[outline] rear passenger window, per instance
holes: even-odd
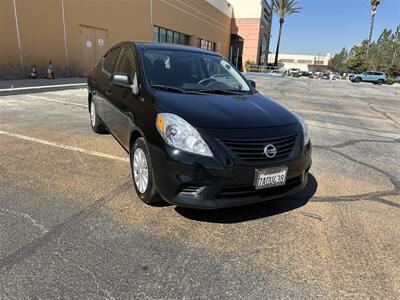
[[[120,48],[117,48],[112,50],[105,56],[103,63],[103,69],[109,73],[113,73],[115,64],[117,59],[120,52]]]
[[[116,72],[128,74],[132,80],[136,70],[135,56],[132,49],[124,47],[123,53],[117,68]]]

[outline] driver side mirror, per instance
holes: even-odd
[[[112,84],[118,86],[119,86],[131,89],[133,94],[136,95],[138,95],[138,86],[137,75],[135,72],[134,78],[132,83],[131,81],[128,74],[122,73],[113,73],[110,79]]]
[[[248,80],[251,85],[255,90],[256,87],[256,82],[252,80]]]
[[[131,87],[131,83],[128,75],[123,73],[114,73],[111,75],[111,79],[110,79],[112,84],[117,86],[129,88]]]

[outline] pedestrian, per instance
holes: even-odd
[[[32,69],[30,75],[30,79],[37,79],[37,75],[36,66],[32,66]]]
[[[52,64],[52,62],[50,59],[47,71],[48,77],[48,79],[55,79],[54,72],[54,68]]]

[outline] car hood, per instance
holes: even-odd
[[[299,122],[296,116],[283,106],[259,93],[240,95],[225,95],[207,94],[203,95],[189,94],[181,94],[165,91],[156,91],[154,94],[155,104],[160,112],[166,112],[175,114],[181,117],[187,121],[192,125],[199,128],[248,128],[269,127],[282,126],[297,123]]]

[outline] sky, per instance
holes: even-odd
[[[301,12],[287,17],[283,26],[280,49],[280,53],[295,54],[308,54],[315,55],[319,53],[325,54],[329,51],[332,55],[340,51],[344,46],[348,49],[356,44],[360,44],[362,40],[367,38],[370,26],[370,0],[298,0],[298,6],[302,7]],[[384,28],[395,29],[400,23],[400,0],[381,0],[375,19],[373,39],[377,39]],[[279,18],[274,13],[271,36],[270,51],[275,54],[279,28]]]

